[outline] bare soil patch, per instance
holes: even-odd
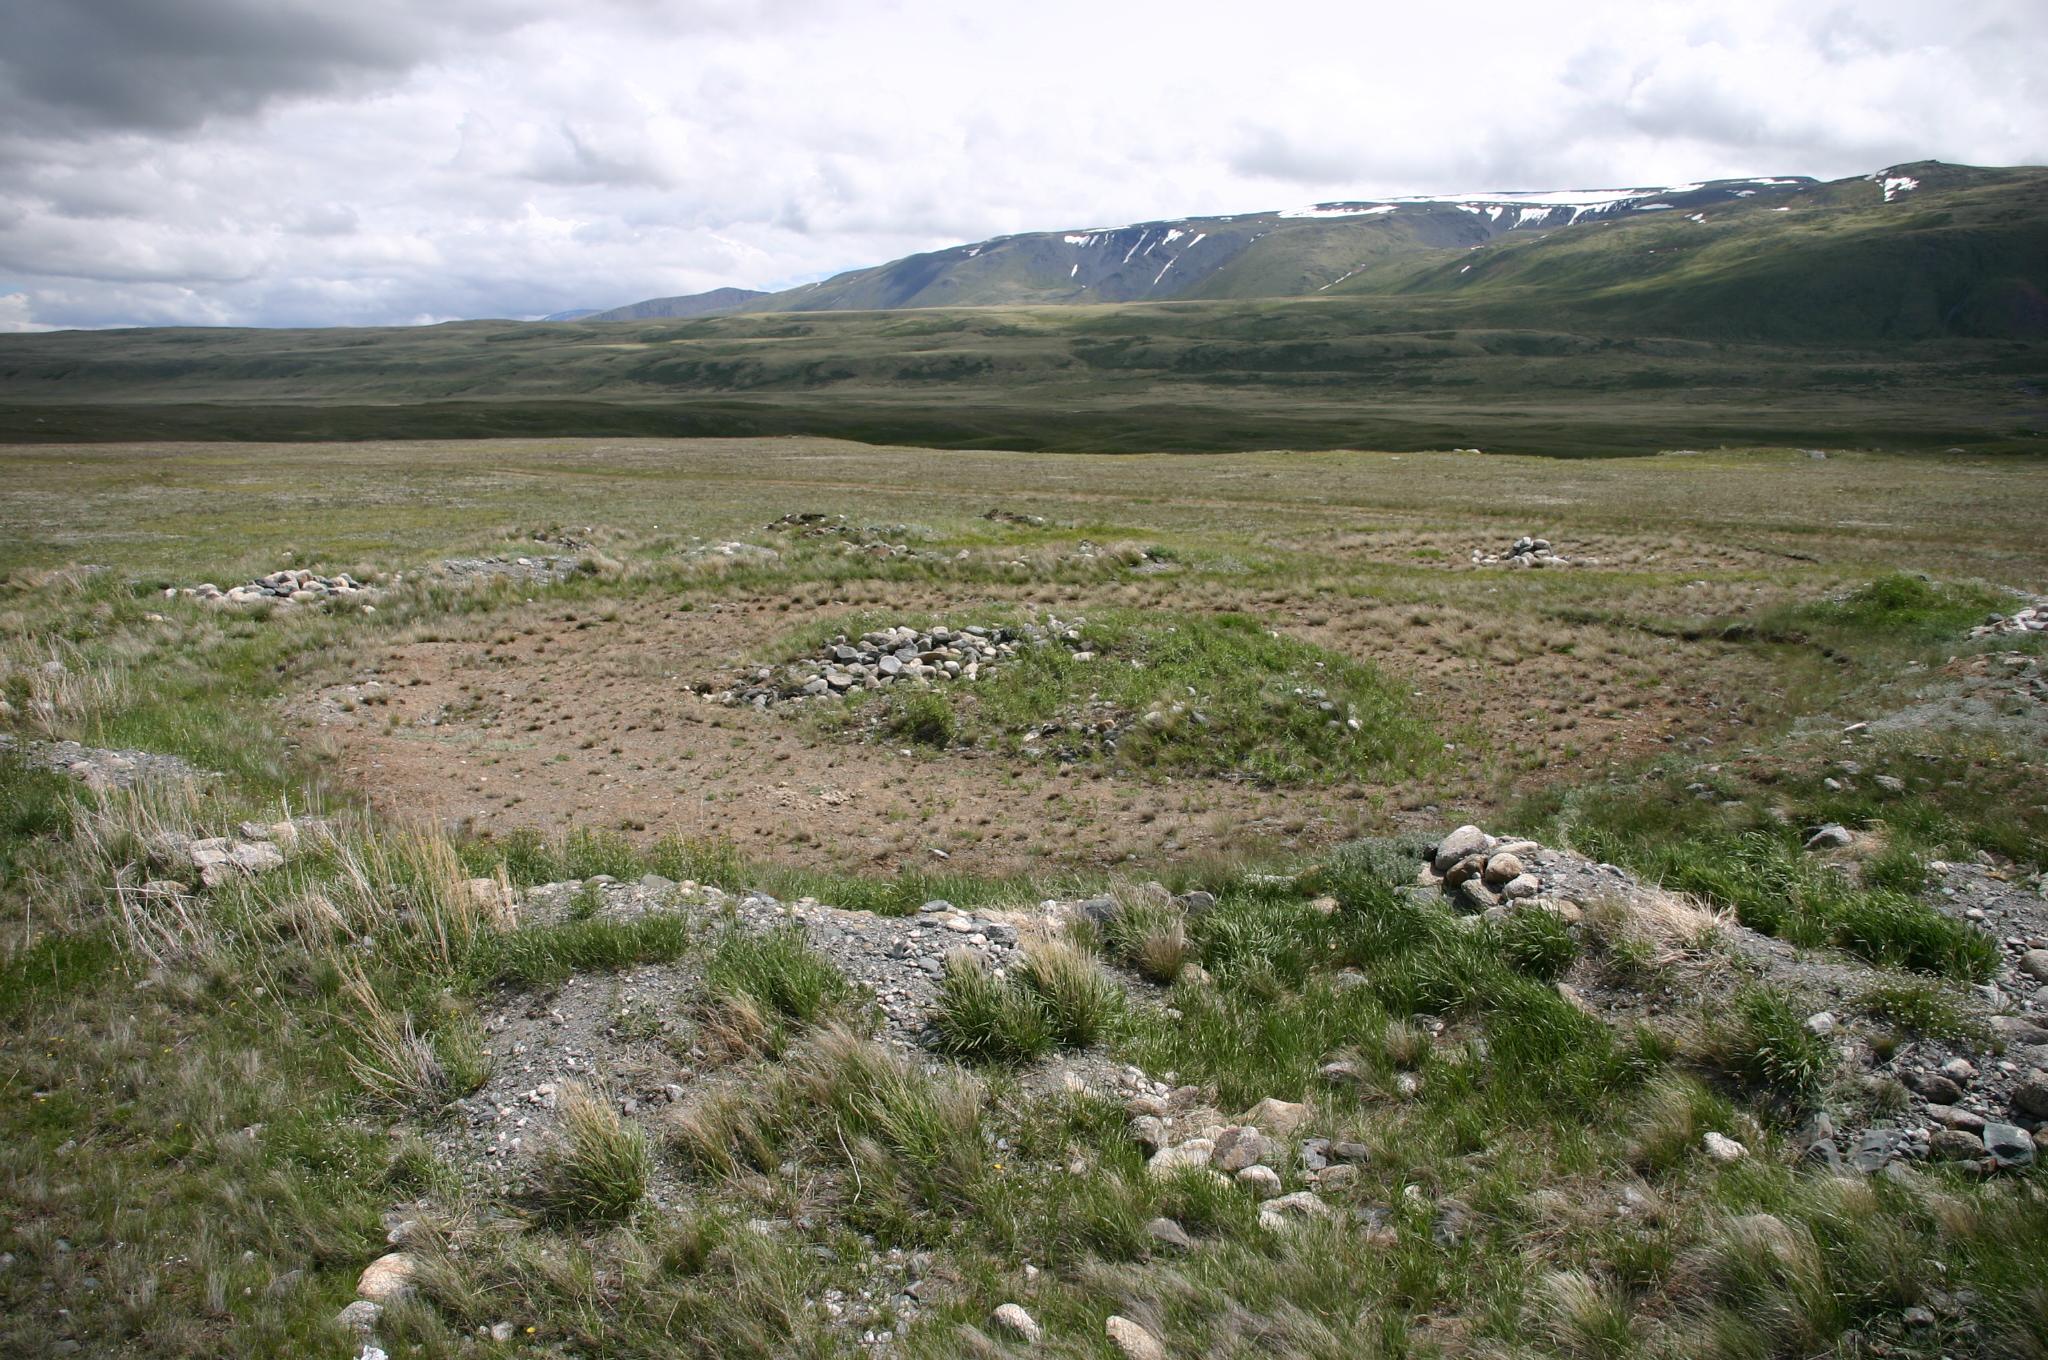
[[[725,836],[807,867],[936,865],[984,873],[1125,861],[1178,862],[1209,855],[1312,847],[1375,829],[1436,823],[1439,807],[1486,811],[1527,781],[1572,778],[1657,745],[1739,741],[1753,660],[1729,648],[1648,636],[1598,624],[1568,625],[1333,595],[1296,610],[1238,596],[1188,602],[1200,607],[1262,606],[1273,628],[1383,669],[1410,685],[1460,762],[1447,778],[1420,784],[1260,787],[1227,779],[1156,778],[975,750],[928,751],[852,736],[827,736],[797,713],[722,707],[693,693],[693,686],[727,687],[736,669],[813,616],[810,604],[781,597],[732,598],[710,603],[626,595],[596,604],[519,606],[468,627],[466,637],[423,638],[384,652],[350,676],[300,697],[294,710],[334,745],[346,774],[380,808],[479,832],[595,826],[637,833]],[[894,586],[886,602],[910,617],[940,619],[990,598]],[[1064,597],[1063,614],[1122,600],[1114,587]]]

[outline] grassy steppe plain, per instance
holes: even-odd
[[[1795,1169],[1790,1132],[1816,1106],[1867,1121],[1898,1096],[1799,1027],[1820,999],[1740,990],[1711,934],[1649,946],[1623,929],[1527,921],[1473,932],[1394,894],[1418,835],[1473,817],[1657,875],[1865,980],[1855,1042],[1971,1041],[1985,954],[1914,897],[1933,857],[1997,856],[2018,879],[2048,851],[2040,740],[2023,712],[1917,723],[1842,747],[1841,727],[1932,706],[1973,662],[2017,646],[1964,635],[2011,588],[2048,589],[2038,459],[1737,450],[1602,462],[1362,452],[1090,457],[882,448],[817,439],[628,439],[409,444],[49,445],[4,451],[0,623],[14,733],[178,753],[229,776],[191,792],[103,796],[11,764],[0,770],[7,954],[0,980],[0,1339],[23,1354],[344,1356],[358,1345],[327,1325],[397,1215],[420,1222],[421,1293],[386,1317],[379,1343],[399,1356],[843,1356],[886,1329],[895,1354],[1113,1356],[1103,1318],[1136,1316],[1178,1356],[2039,1356],[2048,1345],[2041,1172],[1983,1180],[1933,1164],[1908,1181],[1848,1182]],[[1278,782],[1030,755],[990,738],[970,754],[866,726],[898,711],[894,693],[850,711],[735,713],[685,695],[829,629],[969,613],[1246,625],[1378,675],[1447,749],[1435,768]],[[649,921],[501,928],[467,895],[468,874],[634,876],[646,869],[898,913],[933,895],[994,907],[1109,890],[1124,903],[1105,938],[1073,937],[993,992],[958,974],[944,1034],[962,1069],[859,1042],[872,1013],[807,949]],[[481,1079],[493,1013],[539,1016],[594,988],[659,1061],[689,1069],[685,1118],[621,1117],[602,1085],[501,1182],[439,1152]],[[1260,1096],[1316,1101],[1313,1130],[1373,1149],[1329,1223],[1272,1234],[1241,1189],[1146,1174],[1105,1080],[1120,1062],[1202,1086],[1231,1115]],[[154,829],[218,832],[284,807],[335,814],[341,843],[161,916],[138,896]],[[579,807],[577,786],[495,807],[487,838],[424,778],[559,756],[602,762],[592,781],[658,776],[690,804],[689,820],[639,828]],[[236,616],[161,597],[165,585],[236,581],[286,564],[404,575],[377,611]],[[759,834],[743,797],[809,762],[878,791],[833,835]],[[437,557],[551,551],[535,534],[573,537],[587,566],[562,586],[462,588],[423,571]],[[839,514],[914,552],[881,557],[761,530],[789,511]],[[1547,985],[1564,971],[1606,994],[1655,999],[1650,1030],[1589,1018]],[[1599,565],[1513,573],[1468,562],[1527,531]],[[878,1284],[892,1251],[931,1253],[929,1298],[908,1326]],[[1865,831],[1871,852],[1842,873],[1798,852],[1803,827],[1825,819]],[[434,706],[375,705],[323,722],[317,696],[366,677]],[[638,969],[677,963],[698,982],[651,1013],[626,1003]],[[1161,920],[1149,878],[1223,899],[1205,924]],[[998,854],[956,807],[973,785],[1023,838]],[[699,565],[691,546],[738,537],[778,548],[770,566]],[[1014,1298],[1048,1331],[1031,1349],[988,1321]],[[1341,1054],[1373,1075],[1356,1091],[1323,1088],[1315,1066]],[[1754,1155],[1726,1165],[1698,1152],[1704,1130],[1739,1136]],[[1144,1232],[1163,1213],[1201,1242],[1177,1256]],[[1911,777],[1901,796],[1843,773],[1848,760]],[[947,694],[968,728],[1008,710]]]
[[[1497,324],[1458,301],[1412,296],[756,316],[595,325],[472,321],[425,327],[272,331],[183,328],[0,337],[0,438],[24,444],[194,439],[255,441],[626,436],[648,437],[809,435],[944,448],[1127,453],[1366,448],[1419,451],[1457,447],[1574,457],[1755,444],[1901,450],[2037,451],[2047,425],[2048,345],[2037,339],[1922,338],[1839,344],[1675,337],[1560,313],[1550,328],[1528,322],[1566,303],[1527,289],[1515,321]]]

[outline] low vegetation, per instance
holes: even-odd
[[[1441,754],[1441,740],[1414,716],[1407,694],[1375,668],[1277,635],[1249,617],[1229,612],[1215,616],[1111,610],[1077,624],[1079,654],[1063,646],[1028,647],[968,697],[948,693],[882,697],[889,732],[939,747],[960,739],[981,741],[1015,753],[1028,745],[1137,770],[1189,775],[1236,775],[1277,783],[1381,777],[1426,771]]]
[[[1960,881],[2019,901],[2048,851],[2034,730],[1965,683],[1988,658],[2040,656],[2039,639],[1967,635],[2001,597],[1881,569],[1754,555],[1727,566],[1631,539],[1632,562],[1539,572],[1466,570],[1459,541],[1338,529],[1306,489],[1367,499],[1350,472],[1247,457],[1233,510],[1133,508],[1159,488],[1105,464],[1072,473],[1135,525],[988,521],[984,482],[927,516],[932,557],[870,560],[791,540],[773,564],[682,566],[678,540],[773,518],[744,500],[676,509],[602,543],[607,561],[558,584],[392,586],[375,612],[228,612],[162,598],[164,586],[241,570],[210,527],[212,561],[138,568],[131,539],[86,540],[118,569],[20,572],[0,588],[0,920],[0,1352],[354,1358],[366,1341],[333,1323],[369,1261],[402,1249],[413,1289],[378,1316],[373,1343],[390,1357],[1022,1355],[996,1306],[1026,1307],[1048,1356],[1103,1356],[1112,1313],[1161,1338],[1168,1355],[1710,1357],[2033,1357],[2048,1347],[2036,1244],[2048,1237],[2041,1171],[1932,1156],[1871,1177],[1819,1171],[1800,1138],[1820,1110],[1849,1131],[1888,1128],[1912,1111],[1889,1056],[2019,1063],[1977,987],[2019,988],[2011,950],[1941,893]],[[682,811],[656,828],[615,815],[446,817],[424,781],[401,786],[306,715],[305,693],[380,670],[429,635],[482,654],[543,610],[606,665],[587,684],[659,683],[663,699],[617,718],[731,768],[657,772]],[[720,671],[878,619],[1071,618],[1085,646],[1031,651],[990,684],[743,715],[705,699]],[[1612,864],[1615,892],[1468,914],[1416,879],[1423,850],[1465,820]],[[1137,1111],[1167,1109],[1177,1139],[1240,1122],[1264,1101],[1302,1103],[1301,1123],[1266,1149],[1278,1202],[1248,1179],[1150,1163]],[[491,772],[541,711],[462,729],[440,703],[378,706],[379,740],[442,753],[451,773]],[[36,766],[59,739],[174,755],[215,775],[120,782]],[[653,609],[733,626],[703,664],[576,624]],[[1077,843],[1095,821],[1174,818],[1174,835],[967,869],[997,836]],[[1955,523],[1926,552],[1961,580],[2041,552],[1987,508],[1979,546]],[[979,915],[927,933],[957,949],[867,973],[840,937],[954,919],[935,898]],[[825,857],[827,790],[918,828],[921,839]],[[1782,554],[1818,547],[1709,472],[1686,472],[1703,504]],[[178,837],[276,836],[281,866],[206,879]],[[652,876],[692,905],[622,909],[593,880]],[[1158,546],[1153,571],[1078,550],[1081,534]],[[1913,716],[1953,689],[1992,715],[1973,727]],[[1808,462],[1774,454],[1728,464],[1783,491]],[[1626,467],[1598,514],[1668,492]],[[605,777],[654,775],[588,735]],[[805,837],[754,834],[740,813],[759,804]],[[943,805],[971,784],[989,800],[988,826]],[[782,914],[732,906],[748,888],[780,898]],[[884,487],[871,519],[913,517]]]

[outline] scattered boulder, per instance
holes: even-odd
[[[1150,1153],[1156,1153],[1170,1145],[1170,1136],[1162,1116],[1147,1114],[1138,1116],[1131,1121],[1129,1128],[1133,1140]]]
[[[811,656],[780,667],[756,667],[727,689],[710,693],[713,700],[730,706],[749,705],[760,709],[783,702],[840,695],[855,689],[874,690],[902,683],[915,688],[991,677],[1024,646],[1061,646],[1077,656],[1084,655],[1079,629],[1051,618],[1049,627],[1036,624],[999,628],[935,626],[927,630],[898,627],[867,632],[856,639],[839,636]]]
[[[367,1338],[373,1334],[383,1311],[383,1305],[365,1298],[360,1298],[344,1306],[332,1319],[332,1325],[355,1333],[360,1337]]]
[[[1572,565],[1571,560],[1555,553],[1549,540],[1526,535],[1518,538],[1504,553],[1489,554],[1480,549],[1474,549],[1470,560],[1476,565],[1503,565],[1512,569],[1560,568]]]
[[[1283,1188],[1282,1178],[1271,1167],[1261,1164],[1253,1164],[1240,1169],[1234,1174],[1237,1183],[1251,1190],[1260,1201],[1269,1201],[1279,1196]]]
[[[1260,1208],[1259,1221],[1261,1226],[1270,1230],[1283,1230],[1311,1220],[1327,1217],[1331,1212],[1330,1206],[1312,1192],[1304,1190],[1270,1199]]]
[[[1196,1244],[1178,1221],[1160,1216],[1147,1223],[1145,1229],[1147,1236],[1162,1247],[1181,1252],[1191,1251]]]
[[[380,1305],[387,1305],[413,1293],[412,1280],[417,1268],[416,1258],[406,1252],[393,1252],[380,1257],[364,1269],[358,1280],[357,1293],[361,1299]]]
[[[1467,824],[1456,829],[1441,840],[1435,848],[1432,857],[1433,868],[1438,875],[1447,875],[1451,868],[1470,855],[1488,853],[1497,842],[1476,826]]]
[[[1241,1122],[1269,1132],[1274,1136],[1283,1139],[1292,1135],[1307,1118],[1309,1110],[1307,1105],[1266,1098],[1245,1115]]]
[[[187,588],[168,587],[163,593],[166,599],[185,598],[215,605],[243,605],[266,604],[276,607],[329,602],[359,602],[377,598],[380,593],[376,588],[355,579],[345,572],[330,576],[322,576],[309,570],[282,570],[224,590],[210,582]]]
[[[1962,1130],[1945,1128],[1932,1133],[1929,1142],[1929,1156],[1936,1160],[1973,1160],[1983,1157],[1986,1151],[1983,1141],[1976,1135]]]
[[[1837,823],[1827,823],[1814,830],[1805,841],[1805,849],[1814,852],[1845,847],[1855,844],[1855,834]]]
[[[2029,1116],[2038,1119],[2048,1119],[2048,1074],[2036,1069],[2026,1081],[2016,1086],[2011,1097],[2013,1106]]]
[[[1832,1137],[1816,1140],[1805,1148],[1800,1159],[1807,1166],[1833,1173],[1842,1171],[1843,1161],[1838,1145]]]
[[[1545,857],[1544,847],[1526,840],[1503,841],[1470,824],[1458,827],[1424,852],[1426,862],[1417,879],[1422,887],[1440,887],[1453,904],[1466,914],[1491,912],[1506,902],[1540,898],[1546,885],[1531,859]],[[1555,909],[1566,904],[1544,902]]]
[[[1748,1150],[1745,1145],[1718,1132],[1710,1132],[1704,1135],[1702,1142],[1703,1150],[1710,1159],[1721,1162],[1728,1163],[1740,1160],[1748,1155]]]
[[[1985,1124],[1981,1140],[1985,1148],[2000,1169],[2017,1169],[2033,1164],[2036,1153],[2036,1143],[2029,1131],[2012,1124],[1994,1122]]]
[[[1120,1315],[1112,1315],[1105,1321],[1105,1334],[1117,1346],[1128,1360],[1167,1360],[1167,1353],[1162,1342],[1141,1325]]]
[[[991,1321],[996,1327],[1014,1335],[1028,1344],[1038,1344],[1043,1338],[1042,1329],[1028,1311],[1016,1303],[1005,1303],[994,1310]]]
[[[2008,615],[1992,615],[1985,623],[1970,630],[1970,637],[2048,632],[2048,600],[2039,600]]]
[[[1285,1156],[1285,1149],[1281,1144],[1265,1135],[1256,1126],[1238,1125],[1225,1128],[1215,1139],[1211,1165],[1226,1173],[1236,1173],[1254,1164],[1277,1162]]]
[[[1928,1072],[1916,1069],[1908,1069],[1898,1072],[1899,1080],[1913,1092],[1929,1102],[1945,1105],[1954,1105],[1964,1097],[1964,1089],[1952,1078],[1939,1072]]]
[[[1207,1167],[1215,1147],[1212,1139],[1196,1138],[1176,1146],[1162,1149],[1153,1155],[1148,1162],[1148,1170],[1152,1176],[1163,1178],[1169,1177],[1184,1169]]]

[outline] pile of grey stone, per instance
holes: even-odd
[[[780,560],[780,553],[766,547],[735,540],[702,545],[683,552],[681,556],[685,561],[696,563],[726,563],[746,565],[767,565]]]
[[[379,593],[376,587],[357,580],[345,572],[326,577],[306,569],[285,569],[224,590],[212,582],[185,588],[169,587],[163,592],[166,599],[194,599],[217,605],[247,605],[264,604],[279,606],[335,602],[358,603],[376,598]]]
[[[2048,631],[2048,601],[2037,601],[2008,615],[1992,615],[1985,623],[1969,630],[1971,637],[2033,633]]]
[[[1476,548],[1471,555],[1472,562],[1481,565],[1502,565],[1514,569],[1565,567],[1572,565],[1572,560],[1553,552],[1551,543],[1546,539],[1524,536],[1517,539],[1505,553],[1488,554]]]
[[[23,760],[31,767],[67,774],[94,791],[128,788],[145,779],[218,778],[219,774],[199,771],[180,758],[137,750],[116,750],[84,747],[75,741],[17,743],[12,735],[0,733],[0,751],[12,751],[18,744]]]
[[[917,688],[992,677],[1024,645],[1066,644],[1077,659],[1093,660],[1094,654],[1082,648],[1078,626],[1012,628],[971,625],[957,629],[944,626],[921,630],[905,626],[868,632],[857,638],[838,636],[813,656],[779,668],[759,667],[730,688],[712,695],[719,703],[765,708],[784,701],[823,700],[858,690],[875,690],[899,683]]]
[[[197,838],[173,831],[161,831],[149,838],[147,847],[151,867],[172,877],[143,884],[144,893],[180,893],[195,873],[202,887],[215,889],[233,880],[282,867],[288,856],[312,844],[333,838],[335,825],[325,818],[302,817],[271,823],[241,822],[233,835]]]
[[[915,524],[855,525],[843,515],[828,516],[822,513],[791,513],[764,527],[771,532],[788,533],[803,539],[839,538],[841,552],[881,558],[941,558],[947,555],[937,550],[913,548],[909,540],[930,537],[933,531],[927,526]]]
[[[1489,835],[1475,825],[1463,825],[1426,850],[1426,861],[1417,881],[1425,888],[1437,888],[1463,911],[1481,913],[1500,910],[1507,904],[1540,897],[1545,888],[1544,878],[1536,871],[1545,852],[1543,846],[1527,840],[1503,840]]]
[[[435,563],[431,570],[434,575],[464,582],[477,582],[499,579],[527,581],[552,584],[565,580],[577,570],[581,558],[573,556],[544,555],[532,557],[447,558]]]

